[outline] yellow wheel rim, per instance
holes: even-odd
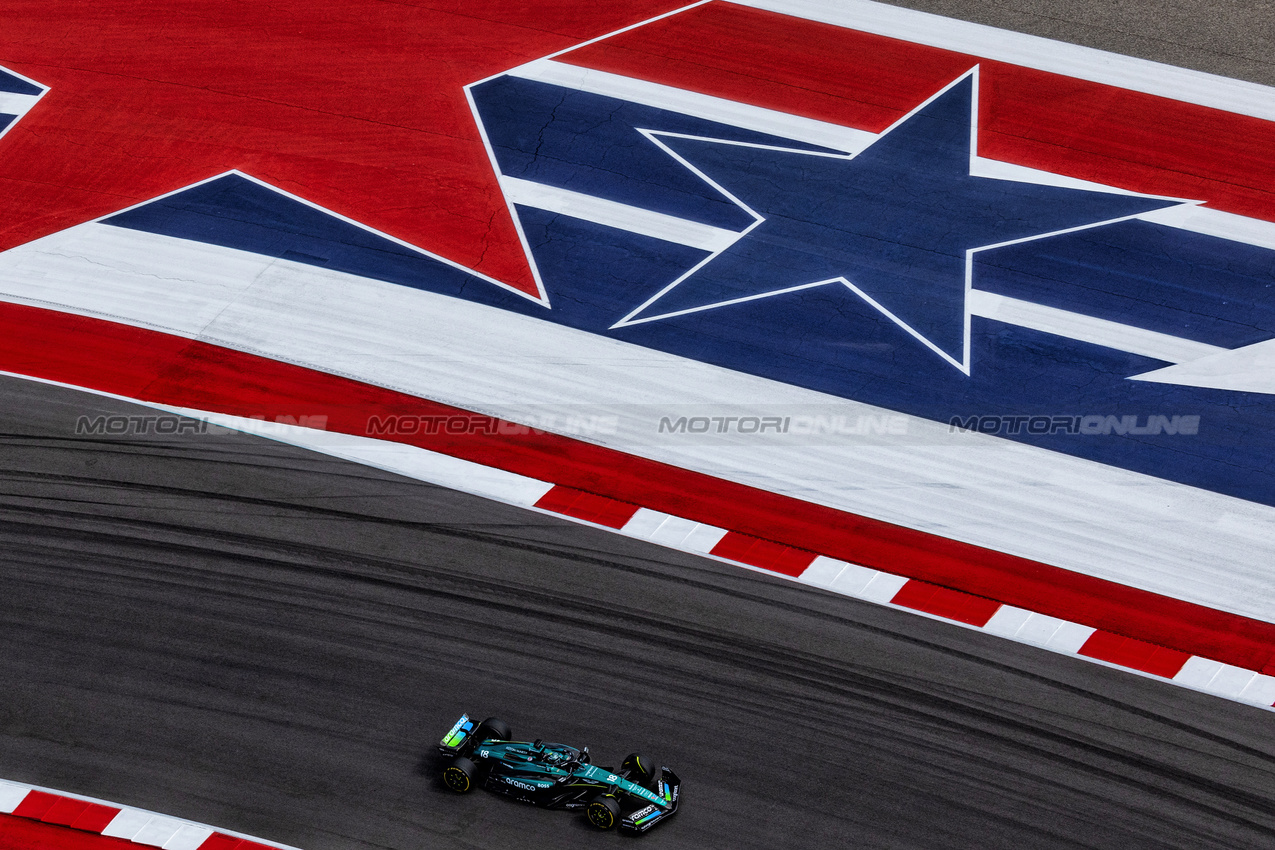
[[[445,783],[453,790],[459,792],[463,792],[468,790],[470,785],[470,780],[468,776],[464,771],[457,767],[448,767],[444,774]]]
[[[610,810],[605,806],[599,803],[594,803],[589,806],[588,815],[589,819],[594,826],[601,829],[610,829],[614,824],[614,816]]]

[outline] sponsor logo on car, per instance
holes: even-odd
[[[441,745],[447,747],[454,747],[458,745],[472,729],[472,725],[469,721],[467,713],[460,718],[445,737],[441,740]]]

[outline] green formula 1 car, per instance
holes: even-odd
[[[675,814],[679,805],[680,781],[666,766],[657,769],[639,754],[629,754],[618,770],[592,765],[587,747],[579,749],[561,744],[513,740],[509,725],[494,717],[477,724],[464,714],[441,741],[439,749],[445,759],[442,773],[445,786],[460,794],[479,786],[546,808],[584,810],[590,825],[603,830],[615,828],[640,834]]]

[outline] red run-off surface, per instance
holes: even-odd
[[[800,573],[818,554],[917,580],[925,585],[909,589],[898,604],[975,625],[1002,603],[1092,627],[1187,656],[1196,655],[1262,673],[1275,672],[1275,625],[1066,571],[1062,569],[718,479],[553,434],[518,428],[500,428],[494,419],[488,433],[406,435],[393,440],[559,485],[542,499],[539,507],[613,528],[621,527],[641,507],[728,530],[710,554],[788,575]],[[12,331],[0,338],[0,361],[8,371],[156,403],[241,416],[296,417],[326,411],[328,430],[365,437],[371,416],[474,414],[375,386],[162,333],[18,305],[0,304],[0,323]],[[1143,662],[1133,646],[1099,641],[1086,654],[1153,672],[1166,668],[1161,655]]]

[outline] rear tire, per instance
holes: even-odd
[[[612,795],[600,795],[589,802],[586,811],[586,815],[591,825],[600,830],[609,830],[616,826],[620,818],[620,805]]]
[[[490,717],[483,721],[476,730],[472,740],[476,743],[480,743],[486,740],[512,740],[512,733],[509,725],[501,719],[494,717]]]
[[[630,780],[650,790],[654,790],[656,782],[660,775],[659,769],[655,767],[653,762],[637,753],[630,753],[621,764],[621,770]]]
[[[444,784],[452,791],[458,793],[467,793],[473,788],[478,769],[476,764],[469,759],[462,756],[457,756],[444,768],[443,775]]]

